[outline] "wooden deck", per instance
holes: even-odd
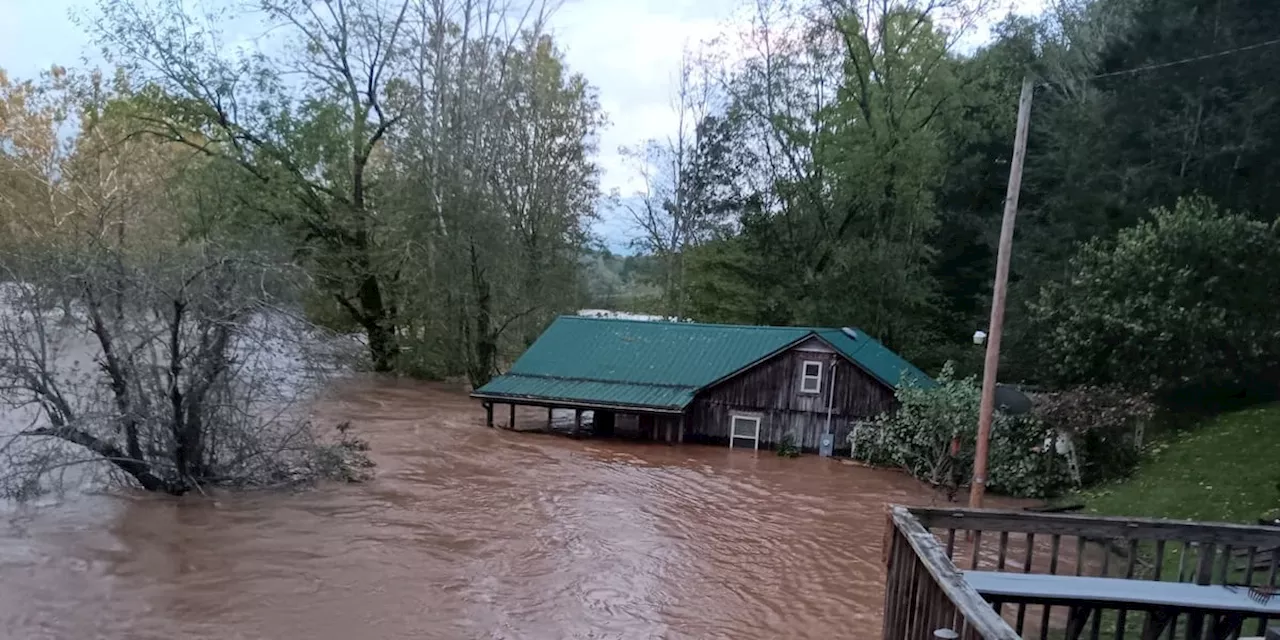
[[[1160,638],[1201,638],[1214,632],[1214,611],[1231,609],[1227,606],[1205,608],[1202,603],[1247,600],[1248,586],[1206,590],[1168,586],[1157,589],[1133,581],[1155,581],[1193,585],[1278,585],[1280,528],[1146,519],[960,509],[912,509],[893,506],[886,536],[887,577],[883,637],[887,640],[929,639],[936,629],[950,629],[966,639],[1059,638],[1074,635],[1091,638],[1140,638],[1153,627],[1153,618],[1176,610],[1169,620],[1159,619]],[[1092,593],[1085,584],[1061,580],[1029,580],[1025,583],[1098,596],[1086,608],[1062,595],[1038,594],[1029,585],[1023,593],[1005,593],[1016,581],[999,579],[998,573],[1121,579],[1102,583],[1114,595],[1129,590],[1151,594],[1147,599],[1131,594],[1107,598],[1105,592]],[[1234,606],[1237,611],[1247,611],[1241,635],[1262,635],[1269,621],[1280,620],[1279,597],[1256,607]],[[966,571],[978,572],[973,581],[965,579]]]

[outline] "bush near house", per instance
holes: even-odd
[[[938,386],[929,390],[909,385],[899,387],[895,394],[901,406],[895,412],[883,414],[856,430],[850,438],[855,458],[874,464],[901,468],[922,481],[953,491],[971,479],[981,390],[973,377],[957,379],[949,362],[937,378]],[[1033,416],[996,415],[990,443],[988,488],[994,492],[1012,496],[1043,497],[1057,494],[1070,485],[1065,456],[1059,454],[1054,446],[1055,431]]]
[[[1033,402],[1033,415],[1041,422],[1070,438],[1077,460],[1079,476],[1076,480],[1079,485],[1085,486],[1129,476],[1139,461],[1145,427],[1155,414],[1156,406],[1151,394],[1129,392],[1121,388],[1084,385],[1064,390],[1029,394]]]
[[[993,423],[989,450],[988,489],[1001,494],[1022,497],[1049,497],[1075,487],[1129,475],[1139,457],[1138,426],[1151,417],[1155,407],[1148,395],[1131,394],[1114,387],[1080,387],[1068,390],[1032,394],[1034,409],[1030,415],[1010,416],[998,412]],[[895,392],[901,406],[896,412],[884,414],[859,428],[851,437],[855,457],[873,464],[900,468],[931,485],[954,490],[971,479],[981,390],[974,377],[956,378],[949,364],[937,379],[939,386],[930,390],[906,385]],[[1075,458],[1078,475],[1071,474],[1071,455]]]

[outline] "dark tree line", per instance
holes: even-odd
[[[724,176],[728,207],[716,208],[725,232],[688,248],[686,296],[694,318],[729,322],[859,325],[930,369],[954,359],[965,372],[981,364],[969,336],[987,324],[997,236],[1008,175],[1020,79],[1032,73],[1037,83],[1013,264],[1003,370],[1006,378],[1049,384],[1100,382],[1164,389],[1203,382],[1169,376],[1170,357],[1120,377],[1104,374],[1113,344],[1091,339],[1064,347],[1064,331],[1087,329],[1035,301],[1068,294],[1081,304],[1103,290],[1120,302],[1106,313],[1125,326],[1128,303],[1150,297],[1163,274],[1182,273],[1183,305],[1213,298],[1219,324],[1177,324],[1196,336],[1187,343],[1147,336],[1143,349],[1219,349],[1239,336],[1215,343],[1203,334],[1242,327],[1244,317],[1272,307],[1280,284],[1269,280],[1225,301],[1214,282],[1238,274],[1241,261],[1257,264],[1238,247],[1210,245],[1149,254],[1165,261],[1125,275],[1126,281],[1072,282],[1080,271],[1103,260],[1127,261],[1135,235],[1119,236],[1168,208],[1221,229],[1220,217],[1258,221],[1261,226],[1219,233],[1224,237],[1248,237],[1252,256],[1274,241],[1280,146],[1279,42],[1280,6],[1258,0],[1097,0],[1057,3],[1039,18],[1010,17],[998,23],[991,41],[975,51],[957,46],[977,6],[963,2],[812,3],[781,8],[761,1],[753,27],[742,37],[752,55],[722,70],[724,104],[714,123],[728,131],[731,154],[689,154],[727,164],[712,171],[690,164],[689,174]],[[1064,349],[1093,349],[1090,368],[1063,366]],[[1252,356],[1251,373],[1273,372],[1270,340]],[[1178,245],[1170,224],[1155,224],[1153,242]],[[1188,257],[1197,251],[1218,252],[1222,266]],[[1214,378],[1218,386],[1241,382]]]

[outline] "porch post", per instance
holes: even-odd
[[[677,442],[682,443],[684,442],[685,428],[685,415],[681,413],[679,420]]]
[[[486,426],[491,428],[494,426],[493,421],[493,401],[487,401],[483,403],[483,405],[486,412]]]
[[[516,405],[513,403],[508,406],[510,407],[509,414],[509,428],[513,430],[515,429],[515,421]]]
[[[547,426],[548,430],[551,430],[553,423],[553,414],[554,408],[549,406],[547,409]]]
[[[583,410],[579,408],[575,410],[575,420],[573,430],[573,434],[575,437],[578,436],[581,430]]]

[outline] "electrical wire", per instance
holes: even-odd
[[[1097,79],[1130,74],[1176,66],[1193,62],[1215,58],[1274,45],[1280,44],[1280,38],[1204,55],[1192,57],[1174,61],[1156,64],[1130,69],[1094,75],[1090,79]]]

